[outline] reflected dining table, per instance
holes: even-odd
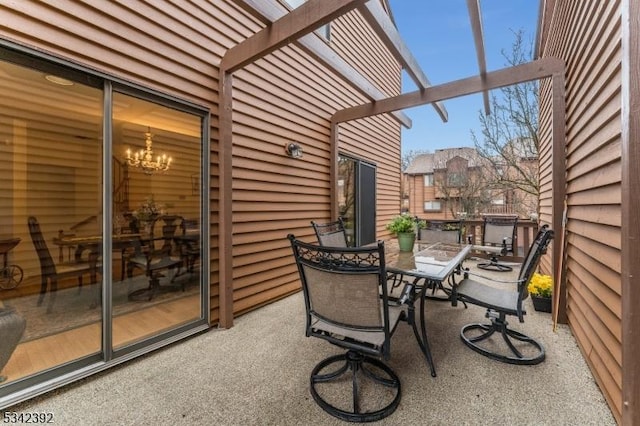
[[[436,372],[427,337],[425,313],[425,302],[428,290],[437,287],[442,288],[443,283],[450,278],[455,282],[455,273],[460,272],[462,263],[471,251],[472,245],[468,244],[446,243],[442,242],[428,243],[416,241],[413,252],[401,252],[396,241],[390,241],[385,244],[385,259],[387,271],[394,274],[405,283],[398,301],[407,305],[408,322],[412,326],[417,342],[427,361],[432,377],[436,377]],[[415,315],[416,304],[419,300],[418,322]],[[453,306],[457,305],[454,297],[451,301]]]

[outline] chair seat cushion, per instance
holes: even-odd
[[[517,310],[519,293],[514,290],[508,290],[496,288],[471,279],[464,279],[457,285],[457,295],[462,300],[468,301],[474,304],[504,312],[513,315],[517,315]]]
[[[385,338],[384,332],[378,331],[370,331],[356,330],[351,328],[343,327],[324,321],[314,316],[314,320],[310,327],[317,331],[322,331],[335,336],[340,336],[360,342],[366,343],[377,347],[381,347],[384,344]],[[389,306],[389,329],[392,333],[403,314],[403,307]]]

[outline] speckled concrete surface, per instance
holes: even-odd
[[[341,350],[323,341],[304,337],[303,296],[299,293],[236,319],[234,327],[228,330],[212,330],[9,409],[20,412],[52,412],[58,425],[146,425],[169,424],[262,425],[320,425],[345,424],[321,410],[310,396],[308,385],[310,371],[320,360]],[[409,326],[401,323],[393,338],[389,364],[400,377],[402,384],[402,400],[396,412],[378,424],[443,425],[499,424],[504,425],[616,425],[615,421],[582,356],[568,327],[560,325],[554,333],[550,314],[535,312],[528,301],[528,313],[523,324],[512,321],[514,328],[539,339],[548,353],[545,362],[535,366],[516,366],[493,361],[470,350],[459,339],[459,330],[465,323],[484,321],[484,310],[475,306],[453,308],[447,303],[429,301],[426,306],[428,332],[438,375],[432,378]]]

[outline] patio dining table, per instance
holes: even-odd
[[[462,263],[469,253],[473,245],[468,244],[446,243],[440,242],[432,243],[416,242],[413,252],[401,252],[397,244],[390,240],[385,246],[385,259],[387,271],[398,275],[403,278],[410,277],[412,281],[406,281],[399,301],[406,303],[408,311],[408,321],[412,327],[417,341],[428,363],[432,376],[436,378],[436,372],[428,341],[425,320],[425,301],[427,297],[427,290],[436,286],[441,287],[444,281],[451,277],[455,284],[455,273],[460,271]],[[415,317],[415,304],[419,299],[418,322]],[[455,300],[450,301],[455,307]]]

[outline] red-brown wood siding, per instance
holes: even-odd
[[[577,2],[563,0],[556,3],[542,55],[560,57],[566,61],[566,90],[567,230],[566,274],[567,286],[567,309],[568,321],[580,347],[616,419],[620,422],[622,406],[621,259],[621,18],[619,1]],[[541,220],[550,221],[551,207],[550,154],[550,96],[549,85],[545,83],[541,89],[541,106],[540,123],[542,144],[541,167]]]
[[[287,46],[235,73],[233,81],[233,248],[233,262],[234,314],[244,312],[299,290],[299,283],[286,237],[290,231],[306,239],[313,238],[309,221],[330,218],[330,117],[336,111],[368,100],[328,69],[297,47]],[[111,75],[209,108],[211,112],[210,198],[211,294],[211,319],[214,324],[219,319],[218,299],[218,185],[219,179],[217,119],[219,62],[227,50],[265,26],[229,1],[157,2],[106,2],[99,0],[80,2],[69,0],[52,3],[26,1],[0,5],[1,37]],[[341,126],[340,149],[376,164],[378,180],[378,233],[384,233],[384,222],[399,209],[400,153],[400,125],[386,115]],[[400,89],[400,68],[357,11],[333,23],[331,44],[340,55],[388,95],[397,94]],[[284,143],[298,141],[304,147],[304,158],[299,160],[288,158],[284,152]]]

